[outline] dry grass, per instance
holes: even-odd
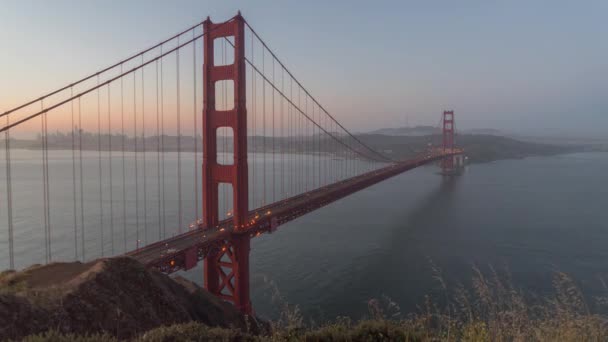
[[[428,297],[417,312],[403,315],[398,305],[388,297],[368,301],[368,318],[355,322],[347,318],[339,318],[321,325],[307,326],[297,306],[289,305],[273,283],[273,302],[280,310],[281,316],[271,324],[271,333],[266,336],[257,336],[234,329],[210,328],[199,323],[189,323],[154,329],[139,337],[135,341],[338,341],[608,341],[608,321],[606,317],[594,312],[592,308],[597,308],[608,303],[608,297],[594,297],[592,303],[588,303],[574,280],[564,273],[556,272],[553,279],[553,294],[545,297],[535,297],[514,287],[509,272],[499,273],[491,267],[485,273],[474,266],[471,287],[458,285],[451,288],[446,284],[439,268],[431,264],[433,271],[441,292],[438,298]],[[28,341],[40,341],[44,340],[63,341],[74,340],[75,336],[63,337],[52,332],[45,335],[32,336]],[[89,337],[80,337],[80,341],[114,341],[112,337],[98,335]]]

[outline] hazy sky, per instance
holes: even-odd
[[[608,135],[608,1],[346,1],[201,1],[134,1],[0,0],[0,107],[2,111],[113,63],[210,16],[216,22],[232,17],[239,8],[245,17],[327,109],[349,128],[360,131],[404,125],[406,115],[410,124],[435,124],[443,108],[455,109],[459,128],[491,127],[526,134]]]

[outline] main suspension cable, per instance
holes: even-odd
[[[253,34],[262,44],[277,61],[285,70],[296,82],[311,98],[319,107],[319,108],[325,112],[325,114],[335,121],[338,126],[343,129],[346,133],[371,152],[377,155],[386,162],[394,162],[393,160],[383,155],[377,151],[373,149],[361,141],[349,131],[338,122],[308,91],[295,77],[287,68],[265,42],[257,33],[245,19],[244,21],[246,26],[250,29]]]
[[[203,24],[203,21],[193,26],[153,46],[144,50],[106,68],[82,78],[79,80],[68,85],[46,94],[36,99],[30,101],[24,104],[17,107],[11,109],[1,114],[0,113],[0,117],[2,117],[23,108],[68,89],[71,88],[96,76],[98,76],[119,66],[122,68],[123,64],[132,60],[139,56],[144,54],[155,49],[172,40],[186,33]],[[227,21],[228,22],[232,21],[234,17]]]
[[[325,133],[335,141],[333,142],[342,145],[352,151],[358,154],[362,154],[332,134],[331,132],[319,125],[319,123],[315,122],[298,106],[291,100],[273,84],[272,84],[268,78],[264,76],[261,72],[252,62],[245,58],[245,60],[252,68],[258,74],[267,82],[282,96],[293,106],[296,111],[303,115],[306,119],[310,120],[313,124],[321,129]],[[330,123],[333,125],[341,125],[334,120]],[[372,160],[376,159],[369,156],[364,156],[367,158]],[[378,160],[382,162],[386,162],[386,160]],[[321,105],[318,107],[322,109]]]
[[[65,100],[59,102],[45,109],[48,111],[52,110],[94,91],[99,88],[107,84],[109,84],[125,76],[134,72],[155,61],[163,58],[163,57],[176,51],[191,43],[196,39],[200,38],[209,33],[222,27],[234,19],[234,16],[233,18],[215,27],[211,30],[198,35],[193,39],[187,41],[164,53],[162,53],[158,56],[147,61],[141,65],[136,66],[125,72],[121,72],[121,74],[105,81],[97,86],[94,86],[75,95]],[[19,120],[0,128],[0,133],[19,125],[41,115],[44,111],[39,111]]]

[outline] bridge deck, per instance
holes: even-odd
[[[267,206],[250,211],[248,219],[249,224],[239,229],[239,233],[249,234],[254,238],[262,233],[274,231],[279,225],[286,223],[301,216],[379,182],[422,165],[430,163],[452,155],[460,154],[460,151],[449,151],[449,152],[424,156],[395,164],[319,188],[315,190],[282,200]],[[149,267],[155,267],[166,273],[171,273],[180,269],[189,269],[193,267],[209,253],[215,249],[224,248],[230,236],[235,230],[232,218],[221,221],[216,227],[201,227],[179,235],[138,249],[127,254]]]

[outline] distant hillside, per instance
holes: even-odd
[[[461,134],[456,137],[457,146],[464,148],[468,157],[470,162],[485,162],[503,159],[517,159],[530,156],[549,155],[553,155],[586,150],[586,146],[578,145],[571,145],[565,146],[544,144],[529,142],[525,142],[501,136],[478,134]],[[441,135],[414,136],[392,136],[377,134],[365,134],[358,137],[377,150],[382,151],[393,159],[406,159],[425,152],[428,148],[429,144],[436,146],[441,145]]]
[[[392,136],[418,136],[435,135],[441,133],[441,129],[437,127],[423,125],[423,126],[406,127],[390,128],[384,128],[373,131],[368,134],[376,134]],[[488,128],[474,128],[476,129],[457,130],[457,133],[462,134],[472,134],[495,135],[504,135],[500,130]]]
[[[528,140],[524,141],[500,135],[500,131],[492,129],[473,129],[469,133],[457,132],[456,139],[457,145],[465,148],[470,161],[481,162],[503,159],[521,158],[536,155],[552,155],[580,151],[608,151],[608,142],[602,143],[595,141],[591,143],[559,142],[553,141],[549,142]],[[441,133],[431,126],[419,126],[411,128],[384,129],[380,131],[396,133],[400,132],[409,134],[382,134],[378,133],[356,134],[357,137],[379,151],[395,159],[404,159],[428,151],[429,144],[439,146],[442,140]],[[195,141],[199,151],[202,151],[202,139],[191,136],[182,136],[180,145],[176,136],[164,136],[160,139],[156,136],[146,136],[145,145],[140,137],[136,144],[134,138],[115,135],[111,138],[102,134],[100,146],[98,137],[95,133],[84,132],[82,138],[82,150],[96,150],[101,147],[102,152],[111,149],[117,151],[122,150],[122,141],[124,137],[125,151],[134,151],[137,145],[140,153],[145,147],[145,151],[155,151],[161,141],[166,152],[175,151],[179,145],[183,152],[194,151]],[[271,152],[273,148],[279,153],[307,153],[319,151],[319,145],[322,153],[336,153],[341,147],[326,135],[314,135],[294,137],[265,137],[257,135],[248,137],[248,152]],[[72,147],[71,135],[56,133],[48,136],[49,149],[68,150]],[[39,149],[42,145],[40,140],[23,140],[11,139],[11,147],[23,149]],[[231,137],[218,137],[218,152],[231,152],[234,144]],[[350,137],[336,135],[345,141],[353,141]],[[4,140],[0,138],[0,148],[4,148]],[[435,132],[431,134],[422,133]]]

